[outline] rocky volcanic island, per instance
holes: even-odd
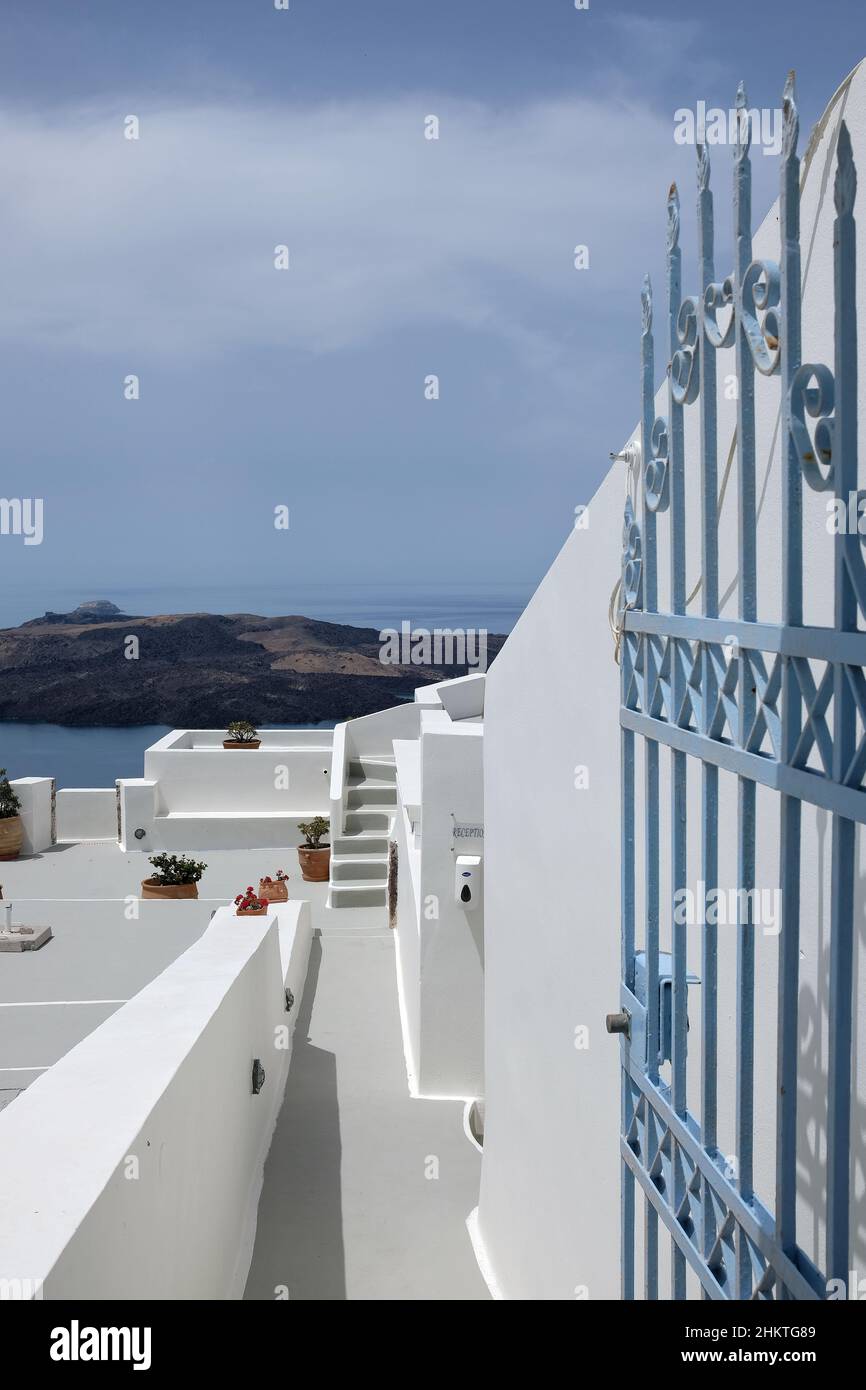
[[[81,726],[166,724],[177,727],[224,727],[231,720],[246,719],[258,726],[315,723],[360,716],[412,698],[415,687],[468,673],[466,666],[390,665],[381,663],[379,631],[294,616],[268,618],[249,614],[216,615],[203,613],[142,617],[128,616],[107,600],[96,600],[65,614],[51,613],[0,632],[0,719]],[[487,636],[488,666],[506,638]]]

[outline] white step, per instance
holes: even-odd
[[[379,885],[363,881],[349,881],[331,884],[327,905],[331,908],[386,905],[386,884]]]
[[[383,885],[387,882],[387,864],[384,860],[372,858],[352,858],[340,857],[336,858],[332,857],[330,863],[330,880],[332,885],[337,883],[344,884],[352,882],[374,882]]]
[[[338,857],[371,856],[386,858],[388,851],[388,839],[378,833],[364,832],[354,834],[348,835],[336,836],[332,842],[332,858]]]
[[[350,760],[348,769],[350,778],[367,777],[381,780],[394,784],[396,780],[396,767],[393,760],[378,759],[362,757]]]
[[[387,834],[391,818],[385,810],[349,810],[345,816],[345,825],[342,833],[351,835],[362,832],[368,831],[382,836]]]
[[[378,807],[391,807],[396,806],[397,793],[396,785],[369,781],[355,783],[350,780],[346,797],[346,805],[348,809],[372,809]]]
[[[198,857],[207,859],[207,851],[262,848],[287,851],[302,843],[303,838],[298,828],[298,821],[309,819],[309,812],[241,811],[203,810],[199,811],[175,811],[156,816],[148,834],[141,840],[130,839],[127,847],[152,854],[156,850],[187,853],[196,852]]]

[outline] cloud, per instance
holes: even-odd
[[[140,359],[190,359],[251,348],[321,353],[363,344],[383,332],[421,323],[495,333],[542,368],[554,368],[560,332],[580,314],[604,316],[606,295],[619,288],[639,242],[661,243],[663,198],[674,150],[669,125],[637,102],[577,99],[495,107],[442,97],[292,106],[169,105],[140,111],[140,140],[123,138],[123,109],[76,109],[50,115],[0,111],[4,305],[0,339],[14,343]],[[590,246],[590,271],[575,272],[571,259],[577,242]],[[274,270],[274,246],[290,247],[291,270]],[[440,140],[424,139],[424,116],[439,116]],[[634,266],[635,304],[642,266]]]

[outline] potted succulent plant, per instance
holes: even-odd
[[[260,747],[261,741],[258,737],[257,731],[253,724],[246,721],[234,721],[228,724],[227,736],[223,741],[223,748],[228,749],[256,749]]]
[[[260,879],[258,897],[268,902],[288,902],[288,892],[287,887],[288,877],[282,869],[278,869],[275,878],[267,876]]]
[[[258,917],[266,914],[268,910],[268,902],[256,895],[252,886],[248,886],[244,893],[237,895],[235,899],[236,915],[240,917]]]
[[[5,767],[0,772],[0,860],[11,860],[17,858],[21,848],[23,839],[23,828],[19,814],[21,802],[8,780]]]
[[[320,844],[324,836],[328,833],[329,823],[328,819],[321,816],[317,816],[308,822],[298,823],[298,828],[305,837],[305,844],[298,846],[298,855],[304,881],[318,882],[326,881],[329,875],[330,855],[330,846]]]
[[[141,888],[141,899],[158,899],[163,900],[194,899],[198,897],[197,885],[207,865],[186,856],[169,855],[164,852],[150,857],[149,862],[153,865],[156,872],[149,878],[142,881]]]

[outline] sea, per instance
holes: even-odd
[[[402,591],[387,585],[348,585],[341,589],[294,583],[285,587],[272,586],[113,588],[90,592],[7,588],[0,596],[0,627],[12,627],[49,611],[68,612],[89,599],[108,599],[135,616],[182,612],[249,613],[271,616],[297,615],[383,631],[408,621],[414,629],[450,628],[504,634],[510,632],[530,597],[531,586],[489,584],[470,587],[447,585]],[[26,776],[54,776],[58,787],[108,787],[119,777],[142,776],[144,750],[170,730],[168,725],[153,724],[128,727],[82,727],[0,721],[0,764],[11,778]]]

